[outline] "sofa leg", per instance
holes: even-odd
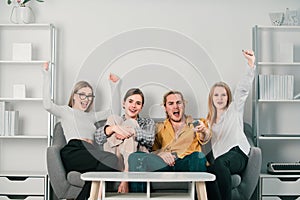
[[[196,186],[197,196],[198,200],[207,200],[207,194],[206,189],[205,182],[196,182]]]

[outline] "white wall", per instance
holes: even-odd
[[[253,0],[249,1],[241,0],[166,0],[90,0],[83,1],[66,0],[45,0],[44,4],[33,1],[29,3],[35,13],[37,23],[52,23],[58,28],[58,60],[57,64],[58,80],[57,101],[60,103],[66,103],[73,84],[84,62],[97,46],[113,36],[130,30],[145,27],[153,27],[164,28],[177,31],[191,38],[203,47],[215,64],[221,75],[223,80],[234,88],[242,72],[245,63],[241,53],[242,49],[252,48],[252,27],[257,24],[260,25],[270,25],[268,13],[275,11],[284,11],[287,7],[291,9],[296,9],[300,8],[299,0]],[[9,17],[12,7],[7,5],[5,0],[0,1],[0,23],[9,23]],[[251,96],[246,104],[245,117],[246,121],[251,122]]]

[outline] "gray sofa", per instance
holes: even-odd
[[[66,175],[60,155],[60,149],[66,144],[66,140],[64,136],[62,128],[60,123],[57,123],[54,130],[52,144],[51,146],[47,148],[47,165],[48,173],[50,180],[51,187],[54,193],[54,198],[63,199],[75,199],[79,193],[85,182],[80,179],[80,173],[75,171],[70,172]],[[245,123],[244,126],[244,130],[249,141],[251,145],[251,150],[248,165],[242,176],[236,175],[232,175],[233,185],[232,193],[233,195],[233,199],[236,200],[250,199],[256,187],[258,180],[260,172],[261,166],[261,152],[259,148],[254,146],[252,129],[250,125]],[[170,191],[175,192],[181,190],[188,190],[188,184],[184,183],[171,183],[169,184],[155,183],[151,185],[151,189],[155,192],[163,192]],[[110,191],[117,191],[117,183],[110,183],[112,184],[108,187]],[[105,122],[99,122],[97,126],[101,125]]]

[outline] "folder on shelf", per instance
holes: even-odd
[[[4,132],[3,136],[11,136],[18,135],[19,119],[19,111],[12,111],[6,110],[4,116]]]
[[[4,136],[5,134],[5,114],[6,106],[6,102],[0,102],[0,136]]]
[[[264,100],[292,100],[294,97],[294,75],[279,75],[269,74],[265,75],[261,73],[258,77],[259,81],[259,99]]]

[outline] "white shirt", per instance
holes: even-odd
[[[244,106],[253,82],[254,76],[255,67],[251,68],[248,65],[246,75],[238,84],[234,93],[233,100],[226,111],[222,114],[220,119],[218,123],[213,124],[212,129],[213,134],[211,139],[212,149],[215,158],[220,156],[229,151],[232,147],[237,146],[248,156],[250,149],[250,145],[243,130],[243,120]]]

